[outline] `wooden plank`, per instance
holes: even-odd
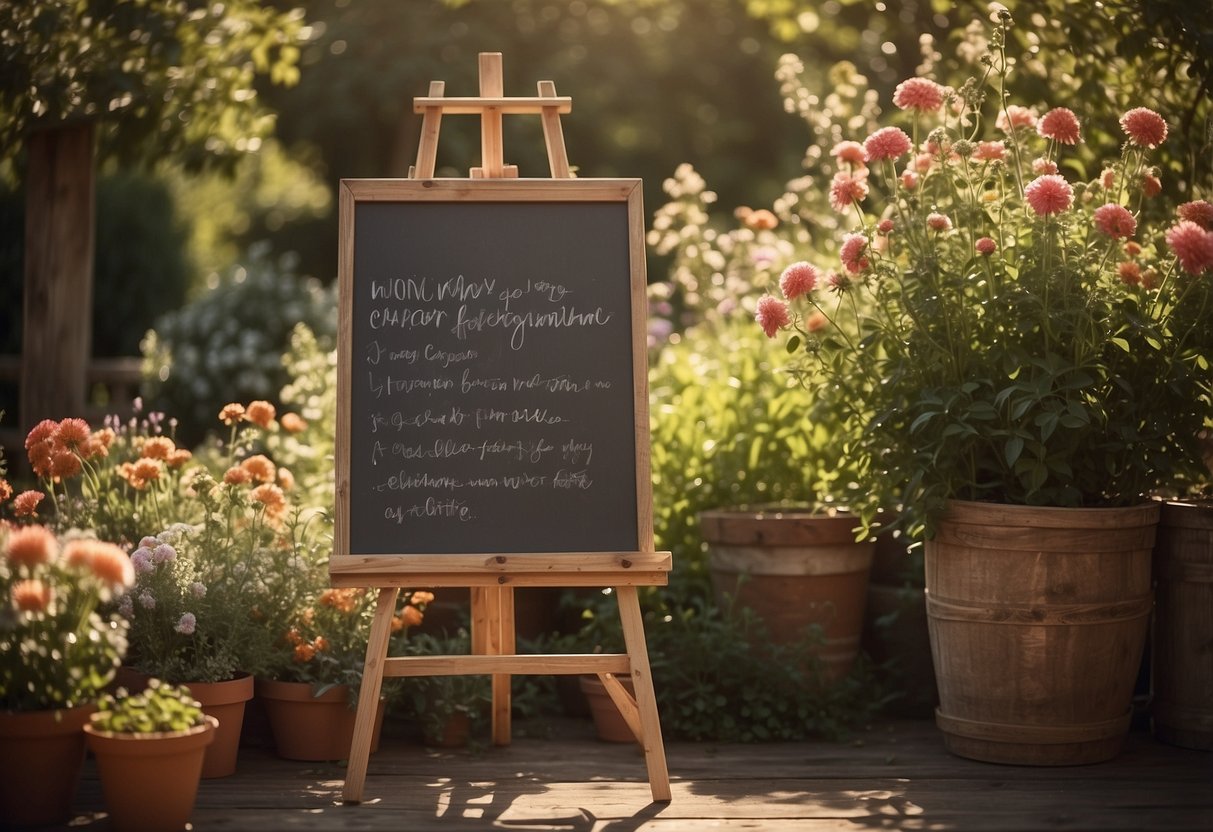
[[[417,161],[409,176],[421,179],[433,178],[435,172],[437,145],[443,110],[441,106],[425,106],[420,112],[424,113],[418,148]],[[441,99],[445,85],[443,81],[431,81],[429,89],[429,99]]]
[[[330,561],[348,553],[350,546],[350,457],[351,383],[352,359],[347,353],[352,343],[353,321],[354,273],[354,218],[357,193],[346,181],[339,185],[339,270],[338,340],[335,458],[335,474],[334,550]]]
[[[612,673],[598,673],[598,677],[603,684],[604,688],[637,741],[644,743],[637,702]]]
[[[431,93],[431,97],[414,97],[414,113],[422,113],[428,108],[440,108],[445,114],[460,115],[480,114],[491,108],[502,114],[527,114],[542,115],[547,109],[553,109],[560,114],[569,114],[572,108],[572,98],[567,96],[545,97],[511,97],[499,96],[449,97],[437,98]]]
[[[570,178],[571,174],[559,114],[562,110],[557,106],[547,106],[542,109],[541,118],[551,177],[561,179]],[[546,100],[557,101],[554,81],[538,81],[539,96]]]
[[[382,588],[379,594],[367,646],[348,768],[343,789],[343,799],[347,802],[356,803],[361,801],[371,746],[373,741],[375,717],[381,691],[385,661],[398,592],[398,588]]]
[[[627,197],[629,217],[629,254],[632,286],[631,297],[632,345],[636,438],[636,473],[638,548],[649,553],[654,550],[652,514],[652,486],[649,424],[647,297],[645,222],[641,188],[634,188]]]
[[[479,554],[443,554],[371,555],[349,556],[337,560],[336,572],[355,573],[374,567],[396,571],[414,571],[419,578],[429,571],[478,573],[485,572],[497,575],[507,575],[531,573],[572,574],[587,572],[632,571],[668,571],[672,565],[670,552],[602,552]]]
[[[498,576],[488,573],[457,572],[453,573],[438,572],[421,575],[396,573],[373,570],[354,574],[334,573],[330,570],[330,585],[337,587],[370,587],[393,586],[405,588],[459,588],[508,584],[515,587],[604,587],[628,585],[633,586],[660,586],[668,583],[668,571],[650,572],[636,572],[623,574],[607,572],[566,573],[562,576],[544,573],[504,575]]]
[[[539,201],[543,200],[577,202],[626,201],[639,187],[639,180],[582,178],[570,179],[519,179],[515,180],[483,179],[477,180],[440,178],[421,180],[386,179],[342,180],[357,201],[399,201],[404,198],[410,201]],[[644,226],[643,221],[639,227],[642,243]]]
[[[658,802],[671,801],[670,784],[657,706],[648,656],[642,617],[636,587],[621,586],[615,588],[622,624],[623,634],[631,666],[631,676],[636,695],[636,701],[639,712],[640,728],[639,738],[643,746],[648,777],[653,800]]]
[[[520,655],[509,653],[500,655],[447,656],[409,656],[388,658],[385,664],[385,675],[389,677],[401,677],[435,675],[483,675],[504,674],[527,675],[574,675],[604,672],[627,674],[629,666],[628,657],[624,654]]]
[[[492,736],[494,746],[508,746],[511,740],[511,670],[507,669],[503,672],[496,672],[492,678]],[[497,595],[497,609],[498,619],[495,648],[494,652],[498,655],[512,655],[516,653],[516,644],[514,594],[513,587],[506,585],[489,590]]]
[[[499,178],[504,176],[502,113],[501,107],[486,103],[480,109],[481,125],[481,169],[485,178]],[[502,99],[504,90],[502,54],[498,52],[479,54],[479,77],[480,95],[482,100]]]

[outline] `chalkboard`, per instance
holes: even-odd
[[[652,552],[647,422],[642,211],[637,180],[352,180],[343,182],[337,461],[337,522],[334,560],[384,556]]]

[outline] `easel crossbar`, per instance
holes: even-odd
[[[561,114],[571,113],[572,104],[571,97],[563,96],[552,97],[414,97],[414,113],[424,113],[427,108],[440,108],[444,114],[480,114],[492,109],[503,114],[541,114],[547,111],[554,111]]]
[[[384,676],[391,677],[514,674],[519,675],[571,675],[607,673],[629,675],[632,670],[628,654],[567,654],[563,655],[482,655],[389,657],[384,660]]]

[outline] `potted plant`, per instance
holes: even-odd
[[[1048,764],[1092,762],[1115,755],[1124,736],[1150,608],[1149,561],[1159,506],[1143,502],[1151,491],[1200,466],[1198,437],[1206,417],[1213,336],[1213,284],[1199,277],[1213,266],[1213,205],[1200,200],[1184,203],[1161,230],[1147,229],[1147,216],[1161,217],[1159,172],[1149,166],[1150,151],[1166,140],[1166,120],[1145,107],[1123,114],[1124,152],[1090,181],[1077,181],[1069,149],[1081,141],[1083,128],[1074,111],[1059,107],[1042,114],[1007,100],[1009,14],[1000,10],[981,78],[952,91],[923,76],[900,84],[893,102],[906,113],[910,134],[892,125],[837,147],[837,171],[828,188],[846,230],[834,269],[793,262],[781,274],[782,299],[768,295],[757,302],[755,315],[768,337],[788,328],[803,371],[827,380],[820,392],[850,410],[849,451],[856,459],[865,520],[882,504],[901,502],[926,538],[926,575],[932,643],[941,704],[936,716],[952,751],[982,760]]]
[[[466,746],[476,728],[481,727],[492,700],[490,677],[481,675],[411,677],[402,680],[399,689],[409,711],[420,723],[424,743],[435,747],[454,748]],[[411,635],[404,651],[408,655],[466,655],[470,650],[470,636],[466,629],[460,628],[454,635],[440,636],[428,633]]]
[[[49,529],[39,525],[19,527],[0,522],[0,712],[0,817],[19,826],[60,823],[68,819],[85,748],[82,728],[95,707],[95,701],[114,674],[126,649],[126,621],[106,609],[108,602],[121,597],[133,580],[133,568],[125,552],[115,545],[77,535],[62,543]]]
[[[199,702],[190,695],[188,688],[172,686],[152,678],[142,692],[130,695],[123,687],[114,695],[104,695],[85,730],[89,748],[96,757],[106,805],[114,830],[178,830],[184,828],[195,804],[206,748],[213,740],[218,720],[203,713]]]

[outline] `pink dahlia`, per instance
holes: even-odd
[[[1006,147],[1004,143],[1000,141],[982,141],[977,144],[972,156],[973,159],[980,161],[1000,161],[1005,159],[1006,151]]]
[[[782,272],[779,283],[783,295],[789,301],[812,291],[816,286],[820,278],[820,272],[816,267],[806,261],[800,261],[790,265]]]
[[[846,163],[858,167],[863,167],[867,161],[867,155],[862,144],[855,141],[842,141],[835,145],[829,153],[840,163]]]
[[[932,212],[928,216],[926,220],[927,225],[930,229],[939,232],[949,231],[952,227],[951,220],[944,214],[936,212]]]
[[[1025,187],[1024,195],[1029,204],[1037,215],[1045,216],[1063,211],[1069,208],[1072,203],[1073,191],[1069,183],[1061,176],[1054,174],[1046,174],[1038,178]]]
[[[975,250],[980,254],[987,257],[991,256],[997,249],[997,243],[990,237],[980,237],[975,243]]]
[[[866,173],[856,176],[846,172],[839,172],[834,175],[830,188],[829,198],[831,206],[838,212],[843,212],[849,209],[853,203],[861,202],[868,196],[869,190],[866,180]]]
[[[1038,158],[1032,161],[1033,173],[1038,175],[1055,174],[1059,171],[1056,163],[1051,160],[1044,158]]]
[[[845,235],[840,251],[840,260],[850,273],[859,273],[868,267],[869,261],[863,254],[867,247],[869,242],[866,236],[860,233],[852,233]]]
[[[1121,205],[1113,203],[1108,203],[1097,208],[1092,215],[1096,228],[1105,235],[1118,239],[1131,237],[1135,234],[1137,225],[1136,219],[1128,209]]]
[[[870,160],[896,159],[910,151],[912,144],[908,135],[900,129],[895,127],[885,127],[876,131],[866,138],[863,144]]]
[[[1213,266],[1213,231],[1206,230],[1190,220],[1182,220],[1166,232],[1166,241],[1183,269],[1191,274],[1196,275]]]
[[[1030,128],[1035,126],[1037,119],[1036,110],[1017,105],[1008,105],[1004,111],[1000,111],[996,120],[996,127],[1006,133],[1013,132],[1016,128],[1025,127]]]
[[[1156,196],[1161,192],[1162,188],[1160,179],[1152,173],[1143,173],[1141,177],[1141,186],[1143,195],[1148,198]]]
[[[766,295],[758,301],[755,319],[769,338],[774,338],[780,329],[789,325],[791,320],[787,305],[782,301],[772,296]]]
[[[1203,200],[1196,200],[1178,206],[1176,214],[1182,220],[1187,220],[1193,222],[1207,230],[1213,230],[1213,203]]]
[[[945,88],[933,81],[925,78],[915,77],[903,81],[896,87],[893,97],[893,104],[903,110],[912,109],[922,112],[932,112],[939,109],[944,99]]]
[[[1075,114],[1067,108],[1061,107],[1048,111],[1039,121],[1037,125],[1037,131],[1043,137],[1068,145],[1075,145],[1081,140],[1080,133],[1080,124]]]
[[[1106,190],[1111,190],[1115,183],[1116,174],[1114,170],[1110,169],[1105,169],[1101,172],[1100,179],[1100,185]]]
[[[1157,113],[1147,108],[1138,107],[1130,110],[1123,115],[1120,120],[1121,127],[1128,136],[1131,143],[1141,147],[1154,148],[1161,144],[1167,137],[1167,126],[1165,120]]]

